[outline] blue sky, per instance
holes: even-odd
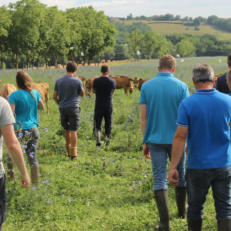
[[[230,9],[231,5],[231,2],[227,0],[196,0],[192,1],[172,0],[159,1],[153,0],[98,0],[100,1],[94,0],[41,0],[39,1],[50,6],[57,5],[59,9],[66,10],[64,9],[74,7],[87,6],[91,5],[97,10],[103,10],[106,15],[116,17],[125,17],[131,13],[135,16],[145,15],[146,16],[159,15],[169,13],[176,15],[186,16],[193,17],[193,18],[198,16],[207,17],[211,15],[215,15],[219,17],[227,18],[231,17]],[[0,5],[7,5],[11,2],[13,3],[17,1],[4,0],[0,0]]]

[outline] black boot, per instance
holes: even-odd
[[[154,192],[155,194],[156,203],[158,208],[159,213],[160,221],[159,225],[155,227],[155,230],[169,231],[170,229],[170,212],[169,208],[168,191],[166,190],[158,190]]]
[[[202,219],[191,219],[187,218],[188,226],[188,231],[202,231]]]
[[[108,146],[110,142],[111,134],[109,133],[105,133],[106,139],[105,140],[106,146]]]
[[[231,229],[231,219],[229,218],[222,218],[217,220],[218,226],[218,231],[230,231]]]
[[[184,219],[186,216],[186,187],[178,188],[177,186],[175,189],[176,202],[178,209],[178,214],[179,218],[180,218]]]

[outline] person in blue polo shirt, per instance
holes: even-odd
[[[159,61],[159,66],[158,68],[159,72],[156,77],[150,80],[142,85],[140,98],[141,110],[141,115],[140,119],[141,129],[144,138],[143,139],[144,146],[143,151],[145,157],[151,158],[154,178],[154,192],[160,218],[160,224],[155,228],[158,230],[170,230],[170,216],[167,186],[167,158],[171,158],[172,141],[177,128],[176,121],[178,108],[182,100],[189,96],[188,88],[186,84],[174,77],[174,74],[176,66],[176,59],[170,55],[165,55]],[[179,217],[184,219],[186,210],[186,185],[184,177],[185,177],[185,153],[182,151],[183,156],[178,168],[180,175],[180,183],[175,191]]]
[[[210,187],[212,185],[213,194],[217,216],[218,230],[223,231],[231,230],[231,159],[230,136],[230,128],[229,124],[231,120],[231,101],[230,96],[219,92],[213,88],[214,78],[214,71],[208,64],[202,64],[193,69],[193,80],[196,90],[193,95],[182,101],[179,107],[177,121],[178,127],[173,140],[172,157],[169,176],[170,181],[174,187],[179,184],[179,180],[177,166],[181,158],[185,142],[187,137],[188,153],[186,177],[188,200],[188,210],[187,214],[188,230],[194,231],[198,231],[202,230],[202,224],[204,203]]]

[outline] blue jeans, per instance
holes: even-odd
[[[186,176],[187,187],[188,201],[188,208],[187,217],[191,219],[202,219],[203,217],[204,202],[206,201],[206,197],[208,193],[210,186],[212,186],[213,195],[215,203],[215,207],[217,216],[216,217],[217,219],[224,218],[231,218],[231,166],[228,167],[215,169],[187,169]]]
[[[169,158],[171,162],[171,158],[172,144],[156,144],[148,143],[148,147],[150,151],[154,180],[154,190],[161,190],[166,189],[168,188],[167,183],[168,185],[167,176],[167,155]],[[179,164],[178,165],[177,169],[179,173],[179,183],[177,187],[186,187],[185,176],[185,152],[184,152]]]

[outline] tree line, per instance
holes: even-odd
[[[229,31],[227,32],[231,32],[231,18],[226,19],[224,18],[220,18],[214,15],[213,16],[209,16],[207,20],[207,23],[210,25],[212,25],[224,30]]]
[[[52,56],[56,67],[59,59],[63,64],[65,59],[74,60],[78,63],[81,57],[85,65],[86,62],[90,63],[93,59],[98,57],[106,51],[115,45],[115,40],[116,30],[113,24],[110,23],[103,11],[96,11],[92,6],[86,7],[72,8],[65,11],[58,10],[57,6],[52,7],[48,7],[37,0],[22,0],[15,3],[10,3],[8,7],[4,6],[0,7],[0,55],[1,67],[3,67],[3,63],[6,58],[10,57],[12,68],[18,68],[19,60],[23,68],[25,65],[29,68],[29,63],[36,63],[39,68],[41,58],[45,60],[47,67]]]

